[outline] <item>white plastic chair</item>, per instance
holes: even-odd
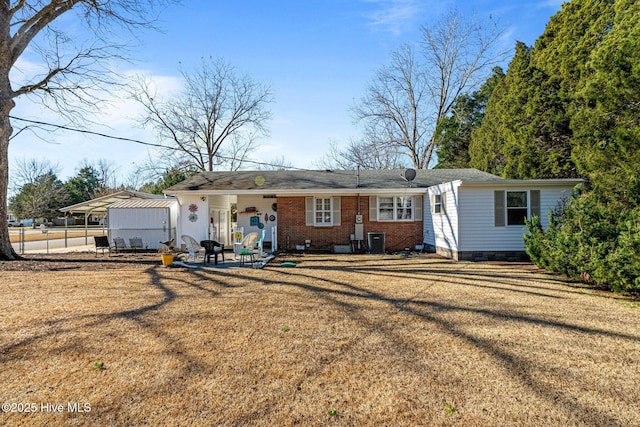
[[[199,254],[203,254],[202,255],[204,263],[205,252],[206,252],[205,248],[201,247],[199,243],[192,237],[188,235],[182,235],[181,238],[184,243],[186,248],[188,252],[186,259],[188,262],[191,258],[195,263]]]

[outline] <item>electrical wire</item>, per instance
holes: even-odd
[[[55,124],[34,120],[21,118],[9,115],[11,119],[25,122],[42,126],[47,126],[73,132],[97,136],[105,138],[135,143],[151,147],[169,150],[182,151],[180,148],[167,146],[160,144],[148,142],[130,138],[110,135],[104,133],[74,128],[62,125]],[[251,160],[241,160],[244,162],[258,165],[305,171],[309,169],[270,163]],[[229,161],[237,161],[238,159],[221,155],[217,155],[218,158]]]

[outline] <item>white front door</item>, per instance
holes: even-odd
[[[222,244],[226,245],[230,245],[229,238],[230,229],[229,218],[229,211],[221,209],[210,209],[210,218],[214,219],[210,222],[209,233],[210,239],[215,240]]]

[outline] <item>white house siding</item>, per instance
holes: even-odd
[[[436,252],[446,256],[455,258],[460,244],[458,205],[458,189],[460,185],[460,181],[455,181],[430,187],[427,194],[428,204],[425,208],[425,243],[435,245]],[[443,195],[444,205],[440,213],[434,213],[434,202],[436,194]]]
[[[495,226],[494,205],[494,191],[498,190],[511,191],[519,191],[540,190],[540,215],[543,228],[548,224],[548,213],[555,208],[560,200],[571,195],[571,187],[501,187],[495,186],[484,188],[463,186],[459,190],[459,209],[460,231],[459,251],[463,252],[484,251],[525,251],[523,236],[526,232],[526,227],[521,225],[515,226]]]
[[[177,229],[177,236],[176,243],[182,246],[181,236],[186,234],[199,241],[208,239],[209,211],[208,200],[206,196],[186,195],[178,195],[179,206],[180,214],[179,212],[180,220]],[[192,211],[189,209],[193,204]]]
[[[263,228],[265,231],[265,241],[270,243],[272,235],[272,228],[277,225],[277,221],[278,213],[272,209],[272,205],[277,202],[277,198],[266,197],[262,195],[243,195],[238,196],[237,207],[238,211],[237,218],[237,223],[238,227],[243,227],[245,235],[252,232],[262,232]],[[258,216],[259,222],[264,225],[262,229],[257,226],[251,226],[251,217]],[[244,212],[247,207],[255,208],[257,212]],[[268,218],[274,216],[276,220],[271,222]],[[266,214],[268,219],[264,219]]]

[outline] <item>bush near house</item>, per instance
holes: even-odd
[[[527,222],[528,233],[525,237],[526,250],[532,261],[539,267],[562,273],[572,278],[600,287],[620,293],[640,293],[640,207],[626,207],[616,204],[604,203],[595,192],[580,194],[574,194],[568,203],[550,214],[549,228],[542,230],[539,218],[535,217]]]

